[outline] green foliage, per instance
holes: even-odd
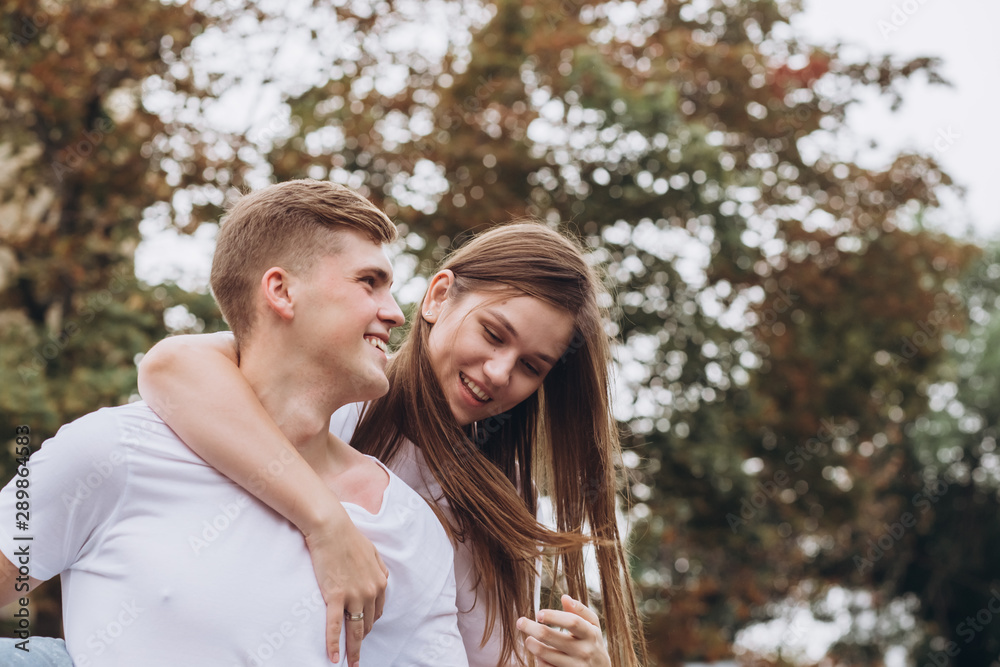
[[[179,57],[197,33],[202,16],[187,6],[135,1],[88,3],[37,3],[4,1],[0,33],[5,42],[0,68],[0,260],[0,347],[6,381],[0,387],[0,436],[5,445],[0,456],[0,476],[7,480],[13,473],[12,451],[15,425],[28,425],[34,448],[65,423],[99,407],[123,403],[135,394],[135,358],[167,333],[162,316],[166,308],[187,303],[203,312],[205,297],[166,286],[154,288],[136,282],[132,255],[140,239],[139,223],[148,207],[170,200],[175,191],[191,182],[190,178],[172,179],[163,168],[169,152],[155,146],[178,127],[142,107],[142,88],[152,77],[177,90],[191,90],[186,80],[173,76],[168,64]],[[40,615],[32,626],[33,633],[59,635],[58,608],[42,594],[34,596]]]
[[[1000,300],[1000,252],[994,247],[965,274],[957,296],[972,321],[965,332],[946,335],[941,342],[948,357],[947,371],[926,387],[930,410],[905,428],[913,445],[907,473],[898,485],[917,494],[924,488],[937,491],[930,506],[921,508],[921,519],[903,553],[889,554],[876,568],[880,585],[897,593],[910,593],[921,599],[920,617],[927,622],[928,632],[916,651],[917,665],[949,659],[951,665],[990,665],[1000,657],[1000,632],[995,624],[1000,587],[1000,569],[994,556],[1000,546],[1000,469],[996,452],[997,426],[1000,422],[1000,324],[994,314]]]
[[[193,231],[200,221],[215,219],[232,188],[299,177],[328,178],[360,189],[402,223],[407,258],[422,274],[470,232],[526,214],[572,230],[594,249],[614,290],[611,325],[620,338],[618,415],[627,430],[636,573],[656,664],[728,657],[740,630],[782,614],[790,600],[810,605],[817,617],[831,616],[830,591],[854,590],[851,631],[830,650],[842,663],[879,665],[888,645],[913,646],[919,657],[939,649],[934,636],[960,642],[962,620],[981,609],[996,578],[989,560],[996,538],[995,376],[993,263],[979,264],[977,247],[923,228],[920,217],[952,182],[927,156],[901,155],[885,169],[867,169],[824,152],[816,137],[840,131],[849,107],[872,89],[901,104],[910,77],[942,82],[933,59],[846,61],[837,47],[821,48],[795,40],[787,24],[799,5],[771,0],[649,3],[557,2],[438,3],[450,26],[436,56],[393,37],[428,20],[413,7],[365,1],[287,14],[262,5],[182,4],[123,0],[82,6],[6,2],[1,32],[7,36],[0,89],[0,355],[9,379],[0,390],[0,433],[29,422],[40,438],[85,411],[126,400],[134,391],[134,358],[165,333],[164,311],[184,305],[208,331],[222,326],[207,296],[136,283],[132,258],[143,218]],[[222,34],[251,57],[255,52],[241,36],[292,35],[317,66],[262,72],[268,92],[282,101],[260,125],[227,135],[205,120],[217,99],[246,85],[243,60],[234,72],[204,55]],[[1000,637],[983,630],[952,660],[954,665],[982,665]],[[919,516],[883,556],[867,564],[869,549],[907,512]],[[913,499],[939,477],[951,490],[925,513]],[[788,651],[764,659],[788,665]]]

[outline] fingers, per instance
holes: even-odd
[[[380,568],[375,576],[375,585],[363,589],[361,595],[353,599],[347,598],[341,608],[346,615],[345,626],[345,652],[349,667],[357,667],[360,660],[361,645],[363,640],[371,630],[375,621],[381,616],[387,582],[387,572],[379,556],[373,550]],[[350,618],[359,614],[363,615],[359,618]]]
[[[374,552],[376,560],[381,572],[381,578],[374,587],[370,588],[366,591],[362,600],[364,611],[364,635],[366,636],[371,630],[375,622],[381,617],[384,605],[385,593],[388,581],[388,571],[377,552]],[[353,609],[355,605],[348,605]]]
[[[384,607],[385,596],[385,592],[387,585],[388,576],[389,572],[380,555],[376,552],[377,563],[381,569],[386,580],[384,585],[378,590],[374,605],[374,612],[373,621],[377,621],[382,616]]]
[[[371,599],[365,602],[363,624],[365,637],[370,632],[376,619],[375,612],[375,599]]]
[[[570,641],[574,639],[592,640],[601,636],[599,627],[576,613],[548,609],[538,611],[536,615],[537,623],[546,627],[555,635],[562,638],[566,638]]]
[[[386,578],[388,578],[389,573],[388,569],[384,563],[384,562],[380,555],[376,550],[375,554],[377,563]]]
[[[593,625],[599,627],[600,623],[597,614],[588,606],[568,595],[564,595],[560,598],[564,609],[567,612],[575,613]]]
[[[599,626],[589,621],[586,617],[597,618],[591,613],[585,615],[577,602],[575,611],[542,610],[537,613],[538,622],[525,618],[520,618],[517,623],[517,628],[525,637],[524,648],[536,657],[539,665],[549,665],[553,667],[610,666],[610,658],[604,645]],[[569,606],[576,601],[567,597],[563,606]]]
[[[339,641],[344,617],[341,611],[344,603],[340,600],[331,600],[328,604],[326,609],[327,613],[327,620],[326,639],[328,650],[328,657],[332,663],[337,664],[340,662],[340,645]]]
[[[524,644],[526,650],[534,655],[536,667],[575,667],[581,664],[588,664],[585,662],[582,663],[577,659],[568,655],[564,652],[547,645],[533,637],[530,636],[525,639]]]
[[[327,638],[328,654],[332,662],[339,663],[343,657],[353,667],[359,663],[362,640],[371,629],[374,622],[382,615],[388,571],[371,542],[349,523],[347,530],[314,532],[306,536],[314,570],[327,608]],[[345,620],[345,612],[361,616],[356,620]]]
[[[377,621],[382,616],[384,607],[385,594],[383,589],[378,595],[373,606],[373,621]]]
[[[536,655],[535,658],[535,667],[562,667],[561,665],[557,665],[553,663],[551,663]],[[533,639],[530,641],[535,642]]]
[[[552,610],[545,610],[537,615],[545,624],[524,618],[518,620],[517,629],[528,637],[532,637],[553,648],[563,652],[570,652],[574,650],[578,642],[594,642],[598,633],[595,627],[574,615]],[[555,614],[566,615],[561,619],[556,619]]]
[[[345,616],[346,631],[345,635],[346,639],[346,652],[348,665],[351,667],[357,667],[360,662],[360,653],[362,641],[366,633],[365,626],[366,622],[365,618],[355,620]]]

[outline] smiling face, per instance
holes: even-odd
[[[343,230],[338,232],[339,253],[319,257],[297,282],[294,321],[298,343],[316,363],[318,367],[328,371],[344,390],[344,401],[362,401],[377,398],[388,391],[388,382],[385,375],[386,353],[390,329],[403,323],[404,317],[390,292],[392,280],[392,267],[381,245],[354,231]]]
[[[556,364],[567,347],[574,331],[574,319],[570,313],[539,299],[511,291],[472,291],[455,298],[451,289],[454,278],[450,271],[441,271],[433,280],[423,305],[421,316],[433,324],[428,339],[428,356],[449,406],[460,425],[466,425],[506,411],[523,401],[538,390],[550,369]]]

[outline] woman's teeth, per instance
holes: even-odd
[[[480,400],[487,403],[492,398],[477,385],[464,375],[465,374],[460,373],[460,377],[464,385]]]

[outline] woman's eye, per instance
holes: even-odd
[[[501,340],[495,333],[488,328],[484,326],[484,330],[492,341],[499,343]]]
[[[532,375],[539,375],[539,371],[531,364],[530,363],[525,361],[524,365]]]

